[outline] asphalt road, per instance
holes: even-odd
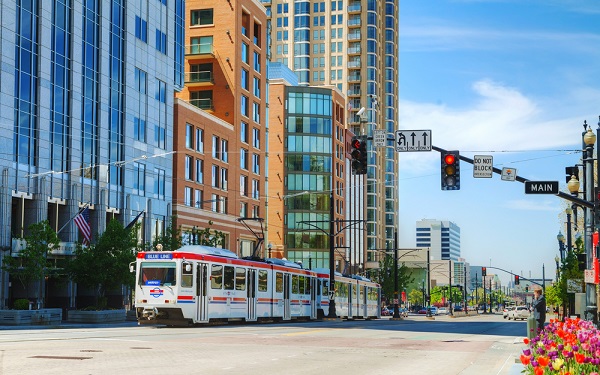
[[[503,320],[501,315],[475,316],[461,318],[439,317],[432,319],[415,315],[401,321],[393,321],[388,318],[369,321],[336,321],[235,325],[182,328],[138,326],[133,323],[100,326],[64,325],[57,327],[0,327],[0,374],[70,374],[261,374],[362,374],[445,374],[481,375],[486,374],[513,375],[521,372],[515,362],[524,347],[522,340],[526,333],[526,323]]]

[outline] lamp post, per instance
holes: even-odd
[[[559,251],[561,263],[563,263],[565,258],[564,257],[564,244],[565,238],[563,234],[559,231],[559,233],[557,236],[557,238],[559,246]]]
[[[588,129],[585,121],[584,124],[584,129],[587,129],[583,137],[583,142],[585,146],[584,158],[585,170],[585,199],[589,202],[594,202],[594,198],[593,194],[594,188],[594,165],[593,150],[596,140],[596,136],[589,127]],[[586,252],[586,269],[593,269],[593,247],[592,243],[593,221],[593,211],[587,208],[585,210],[585,238],[584,240]],[[592,320],[596,323],[596,311],[597,313],[595,283],[586,283],[586,320]]]

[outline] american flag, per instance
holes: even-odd
[[[82,211],[73,219],[76,225],[81,232],[84,238],[82,242],[85,245],[89,245],[91,241],[91,229],[89,221],[89,211],[87,207]]]

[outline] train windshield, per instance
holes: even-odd
[[[172,286],[176,285],[176,263],[172,262],[143,262],[141,263],[139,284],[149,286]]]

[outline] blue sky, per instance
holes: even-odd
[[[449,150],[459,150],[463,156],[492,155],[494,166],[515,168],[519,176],[532,180],[560,181],[561,190],[566,191],[564,168],[580,162],[583,123],[586,119],[596,134],[600,110],[600,1],[525,0],[442,0],[430,1],[404,0],[400,4],[400,129],[432,130],[432,145]],[[492,179],[472,178],[472,165],[461,161],[461,191],[440,191],[440,154],[433,151],[399,154],[400,232],[400,247],[415,247],[415,222],[423,218],[453,221],[461,227],[461,253],[473,265],[500,267],[528,277],[541,278],[544,263],[547,279],[554,276],[558,243],[556,237],[559,231],[565,232],[567,202],[553,195],[525,195],[523,183],[502,181],[495,173]],[[504,284],[513,278],[498,272]]]

